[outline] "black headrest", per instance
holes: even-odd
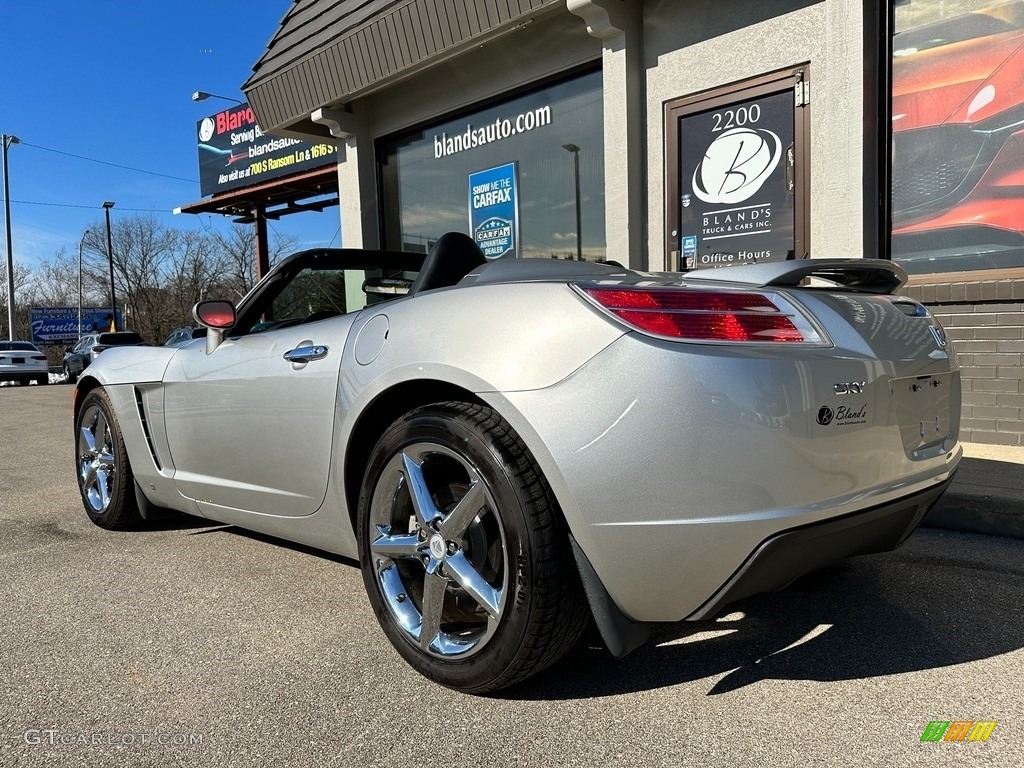
[[[410,295],[422,291],[445,287],[453,286],[476,267],[486,263],[486,259],[471,237],[459,232],[450,232],[441,236],[429,250],[422,267],[409,291]]]

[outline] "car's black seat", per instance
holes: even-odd
[[[441,236],[430,249],[418,274],[409,291],[409,296],[421,291],[453,286],[476,267],[486,263],[486,259],[471,237],[459,232],[450,232]]]

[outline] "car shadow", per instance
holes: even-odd
[[[716,620],[656,625],[649,643],[623,659],[614,660],[591,633],[557,664],[519,686],[495,695],[514,700],[571,700],[655,689],[708,679],[708,695],[723,694],[763,680],[840,681],[944,667],[998,655],[1024,648],[1024,613],[1017,609],[1024,597],[1024,566],[995,571],[952,557],[943,559],[900,550],[893,553],[855,558],[800,579],[782,592],[755,596],[728,606]]]
[[[332,553],[269,535],[245,529],[229,524],[221,524],[208,520],[202,520],[206,530],[197,530],[188,535],[199,535],[217,533],[222,533],[234,535],[302,553],[359,569],[359,564],[358,560],[345,556]]]
[[[135,521],[123,528],[113,528],[105,529],[108,534],[136,535],[140,534],[171,531],[190,531],[200,529],[208,529],[215,526],[223,527],[220,523],[189,514],[174,512],[168,512],[165,516],[158,519],[144,520],[140,519]],[[196,530],[200,533],[204,531]]]
[[[196,529],[209,529],[213,527],[222,527],[220,523],[197,516],[181,513],[176,513],[162,519],[142,522],[135,530],[140,531],[172,531],[176,530],[189,531],[195,530],[198,534],[205,531]]]
[[[611,657],[593,626],[562,660],[518,686],[489,695],[507,700],[575,700],[656,689],[708,679],[708,695],[723,694],[763,680],[841,681],[939,668],[1000,655],[1024,648],[1024,568],[1019,541],[928,532],[919,532],[897,551],[852,558],[804,577],[780,592],[756,595],[729,605],[713,620],[653,625],[651,641],[621,660]],[[358,561],[238,527],[192,517],[199,524],[188,535],[228,533],[358,568]],[[993,551],[1006,549],[997,559]]]

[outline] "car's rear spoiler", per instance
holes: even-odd
[[[889,260],[852,258],[848,259],[805,259],[689,271],[685,277],[685,282],[710,282],[742,285],[752,287],[796,287],[807,278],[818,278],[838,285],[847,290],[866,293],[892,294],[908,280],[905,270],[897,264]]]

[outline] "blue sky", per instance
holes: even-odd
[[[112,217],[150,210],[166,225],[182,228],[226,228],[230,220],[217,215],[171,215],[173,208],[200,200],[195,122],[231,105],[223,100],[191,101],[196,89],[244,100],[240,89],[290,4],[290,0],[221,0],[161,2],[154,0],[41,0],[37,2],[5,0],[0,27],[0,131],[23,141],[8,151],[14,262],[33,265],[64,247],[72,254],[85,227],[103,222],[102,201],[115,200]],[[297,236],[303,246],[339,244],[337,207],[318,213],[302,213],[271,222],[272,232]],[[144,170],[149,174],[78,159],[51,150]]]

